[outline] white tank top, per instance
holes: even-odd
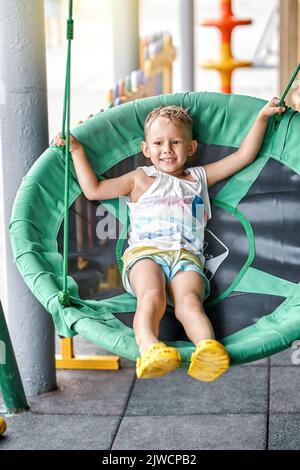
[[[130,216],[130,234],[126,251],[133,248],[144,246],[149,246],[165,250],[171,250],[186,249],[199,257],[202,264],[204,265],[203,247],[204,231],[207,222],[211,217],[211,211],[208,193],[206,175],[204,167],[197,167],[186,169],[185,174],[190,173],[195,181],[187,181],[161,172],[153,166],[140,167],[149,177],[154,175],[155,179],[151,185],[139,198],[137,202],[132,202],[127,198]]]

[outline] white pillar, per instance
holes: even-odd
[[[15,195],[23,177],[37,158],[48,145],[47,97],[44,20],[44,0],[0,0],[0,7],[0,274],[0,293],[23,382],[26,394],[33,395],[55,389],[54,346],[54,338],[52,320],[34,297],[25,284],[13,262],[13,257],[8,232],[8,227]]]
[[[179,0],[179,23],[180,27],[179,42],[180,76],[180,91],[184,92],[187,91],[194,91],[195,85],[194,79],[195,73],[194,46],[194,0]]]
[[[127,74],[139,68],[139,0],[108,0],[112,10],[112,14],[111,18],[112,24],[112,34],[111,32],[112,44],[113,70],[112,76],[113,82],[115,85],[120,79],[124,79]]]

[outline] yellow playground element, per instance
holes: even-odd
[[[61,369],[84,369],[111,370],[115,370],[119,369],[119,356],[101,355],[95,355],[91,356],[85,355],[80,355],[78,356],[74,355],[73,346],[73,338],[65,338],[61,340],[60,344],[61,350],[61,354],[56,356],[56,368]]]
[[[219,71],[221,78],[221,91],[225,93],[231,93],[231,83],[233,71],[237,68],[244,67],[249,67],[254,64],[250,61],[238,60],[233,57],[231,43],[231,35],[234,28],[238,26],[248,25],[253,22],[249,19],[239,19],[234,16],[232,11],[231,0],[220,0],[220,17],[217,19],[206,20],[201,23],[202,26],[210,26],[217,27],[221,34],[220,59],[217,61],[207,61],[201,64],[202,67],[206,69],[213,69]]]

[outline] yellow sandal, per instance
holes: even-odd
[[[223,345],[219,342],[213,339],[209,339],[200,341],[191,357],[190,364],[188,371],[188,375],[198,380],[209,382],[213,381],[222,374],[229,368],[229,355]]]
[[[159,377],[164,375],[179,367],[181,360],[179,352],[174,348],[168,346],[161,342],[157,342],[150,345],[142,354],[137,360],[136,367],[136,373],[138,378],[143,378],[143,379]]]

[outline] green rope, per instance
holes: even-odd
[[[282,106],[282,104],[293,83],[297,75],[300,70],[300,62],[299,62],[290,79],[282,95],[278,104],[278,107]],[[283,116],[283,114],[276,114],[275,117],[275,121],[278,123],[280,123]]]
[[[67,288],[68,266],[68,249],[69,243],[68,239],[69,225],[69,166],[70,132],[70,105],[71,61],[71,42],[73,38],[73,21],[72,17],[73,11],[73,0],[69,0],[69,16],[67,22],[67,38],[68,42],[66,70],[63,116],[62,123],[62,138],[66,138],[65,155],[65,176],[64,199],[65,206],[64,209],[64,235],[63,258],[63,289],[58,295],[59,300],[64,306],[68,306],[70,303],[70,294]]]

